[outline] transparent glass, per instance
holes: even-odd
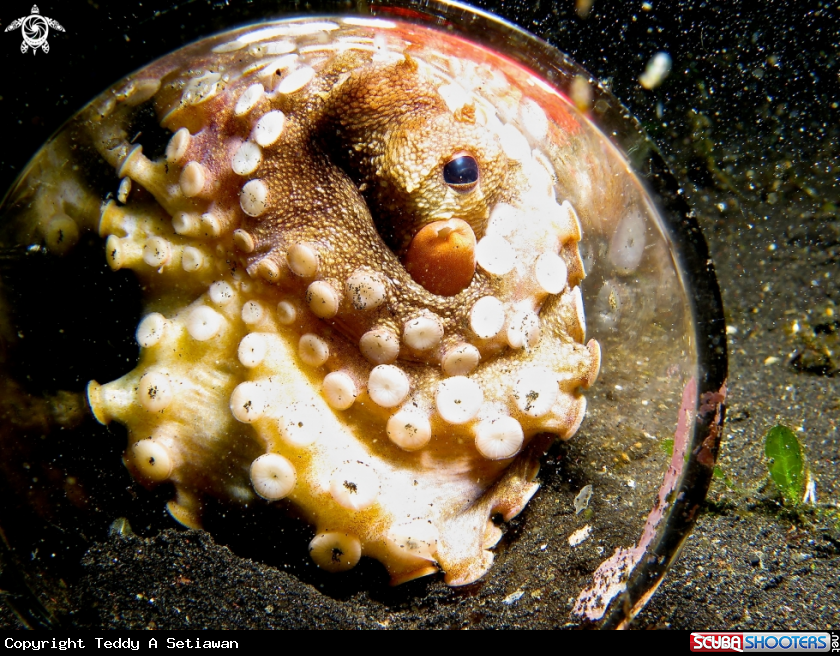
[[[200,521],[184,490],[137,465],[138,432],[106,417],[98,386],[123,377],[137,365],[139,345],[149,349],[149,324],[137,324],[152,311],[169,319],[203,292],[177,277],[142,275],[171,264],[150,245],[122,244],[123,232],[108,226],[115,213],[140,202],[166,212],[163,195],[132,161],[134,139],[159,166],[177,161],[160,94],[173,71],[198,69],[179,99],[198,107],[223,93],[227,80],[213,69],[213,58],[248,54],[259,65],[296,53],[298,67],[316,71],[339,52],[405,53],[425,67],[437,84],[467,95],[527,141],[526,158],[540,166],[558,206],[567,200],[581,223],[579,250],[586,276],[580,283],[586,334],[572,336],[579,344],[600,343],[600,375],[585,393],[587,411],[577,432],[566,441],[534,435],[528,449],[540,456],[540,489],[512,524],[494,518],[502,539],[494,549],[495,564],[456,599],[456,614],[469,619],[484,591],[509,591],[503,602],[513,608],[527,582],[552,604],[542,612],[544,626],[626,627],[655,590],[691,528],[710,480],[722,424],[726,359],[722,306],[703,237],[656,149],[618,101],[566,56],[516,26],[462,4],[435,2],[389,2],[355,10],[351,19],[329,14],[247,26],[197,42],[119,81],[67,124],[31,161],[0,207],[0,328],[2,332],[2,480],[3,577],[15,610],[30,627],[67,621],[86,549],[132,531],[149,540],[178,524],[203,527],[238,554],[284,569],[342,603],[378,608],[387,582],[379,565],[365,559],[352,573],[326,574],[310,566],[306,547],[315,532],[305,518],[285,519],[295,504],[259,501],[248,486],[254,482],[215,453],[195,456],[195,466],[235,480],[242,497],[209,482],[202,490]],[[439,575],[397,587],[398,594],[435,614]],[[207,245],[185,218],[172,217],[178,259],[185,271],[193,261],[184,248]],[[228,448],[250,461],[260,453],[259,445],[239,439]],[[230,258],[233,251],[207,249],[204,258]],[[224,354],[238,367],[242,349]],[[271,544],[254,545],[255,531]],[[144,576],[140,558],[132,571]],[[401,611],[389,606],[397,625]],[[449,94],[449,109],[461,107]]]

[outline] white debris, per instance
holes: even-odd
[[[576,531],[569,536],[568,541],[570,546],[574,547],[580,544],[584,541],[590,536],[592,529],[591,525],[587,525],[582,528]]]
[[[816,481],[812,476],[810,470],[806,470],[806,487],[804,497],[802,503],[806,504],[817,505],[816,488]]]
[[[593,487],[591,484],[583,487],[574,500],[575,513],[579,514],[588,507],[588,505],[593,493]]]
[[[507,605],[512,605],[517,601],[524,595],[524,591],[521,589],[517,589],[516,591],[510,594],[503,599],[503,603]]]
[[[639,81],[643,88],[650,90],[660,85],[666,79],[670,72],[672,63],[670,55],[664,52],[657,52],[648,62],[646,68],[643,74],[639,77]]]

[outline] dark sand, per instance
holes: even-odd
[[[726,479],[716,479],[696,528],[658,593],[636,621],[635,628],[724,629],[823,629],[840,626],[840,495],[838,423],[840,419],[840,215],[837,184],[840,150],[838,94],[837,8],[825,3],[767,3],[753,15],[709,9],[699,2],[632,4],[596,1],[590,17],[582,21],[566,8],[556,13],[507,3],[501,10],[512,20],[554,42],[612,87],[658,142],[684,186],[707,238],[722,289],[729,330],[730,371],[727,422],[718,463]],[[171,529],[151,538],[117,537],[93,545],[83,557],[81,574],[58,604],[68,627],[141,628],[550,628],[570,624],[570,599],[562,598],[553,582],[564,559],[565,540],[544,532],[557,514],[553,495],[563,492],[563,476],[550,463],[542,469],[543,490],[510,526],[493,569],[479,585],[453,590],[432,578],[389,589],[377,564],[366,564],[339,585],[297,564],[294,575],[238,556],[203,533]],[[817,504],[786,509],[768,479],[762,444],[766,430],[780,422],[797,431],[816,485]],[[646,92],[635,82],[651,53],[667,50],[674,60],[673,73],[660,88]],[[0,629],[21,626],[8,611],[0,611]],[[4,160],[5,174],[21,162]]]

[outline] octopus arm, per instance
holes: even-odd
[[[559,131],[521,124],[517,107],[525,92],[490,77],[463,88],[423,48],[405,51],[405,35],[387,36],[385,50],[369,47],[369,27],[353,26],[332,46],[305,29],[293,39],[262,43],[260,32],[189,47],[132,76],[93,103],[43,157],[73,159],[78,147],[111,167],[119,181],[115,198],[100,204],[89,179],[43,160],[32,169],[34,222],[58,250],[71,230],[97,230],[105,242],[105,260],[112,269],[131,269],[142,283],[144,310],[135,335],[141,352],[136,366],[117,381],[88,384],[89,407],[100,422],[118,421],[129,430],[124,463],[144,486],[173,485],[170,514],[186,526],[200,526],[204,499],[214,497],[235,505],[288,499],[315,529],[308,552],[327,571],[346,571],[364,555],[381,560],[395,584],[442,570],[449,585],[470,584],[489,570],[502,530],[494,519],[515,517],[537,490],[538,460],[554,436],[569,439],[585,415],[583,391],[595,381],[601,357],[597,342],[586,342],[580,283],[585,274],[577,245],[583,235],[573,206],[557,199],[558,168],[575,158],[561,140],[550,149],[540,142]],[[169,141],[159,157],[135,137],[134,120],[152,106]]]

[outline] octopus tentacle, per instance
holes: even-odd
[[[501,530],[490,518],[519,514],[537,489],[538,459],[554,435],[566,440],[577,431],[586,409],[582,390],[593,384],[600,365],[600,348],[586,338],[580,283],[585,274],[577,243],[583,238],[574,207],[557,199],[558,165],[569,153],[562,128],[499,74],[479,68],[468,92],[415,43],[411,27],[385,37],[366,26],[295,22],[248,30],[189,47],[143,70],[99,100],[78,118],[72,134],[95,150],[123,180],[117,200],[103,204],[97,224],[112,269],[132,269],[144,284],[144,314],[136,334],[141,350],[137,367],[115,382],[89,384],[88,401],[99,422],[117,421],[129,429],[125,463],[149,487],[168,480],[177,491],[169,512],[186,526],[200,526],[203,499],[208,495],[240,503],[288,498],[316,528],[309,552],[320,568],[342,572],[364,555],[380,559],[396,584],[443,569],[449,585],[470,583],[488,571]],[[129,128],[138,107],[150,105],[171,137],[161,157],[148,156]]]

